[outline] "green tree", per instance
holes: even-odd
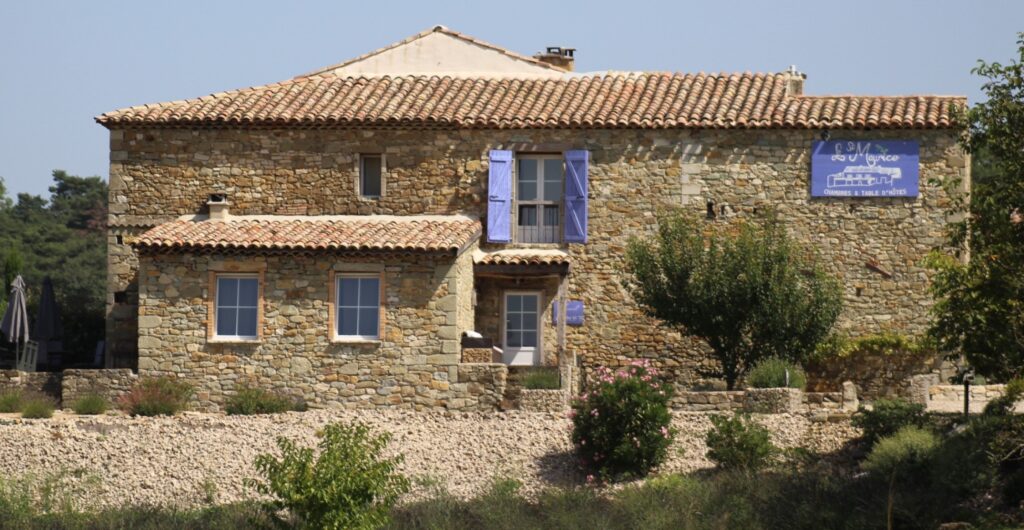
[[[658,233],[650,240],[632,239],[627,247],[625,285],[646,313],[701,339],[709,344],[720,366],[701,375],[724,378],[729,388],[758,360],[773,356],[802,363],[830,332],[841,310],[842,300],[838,282],[831,278],[809,256],[809,251],[795,244],[787,235],[784,227],[772,216],[760,225],[748,222],[739,222],[734,234],[703,234],[703,226],[676,213],[660,219]]]
[[[982,86],[986,100],[963,112],[960,120],[963,148],[975,158],[973,167],[979,169],[968,199],[962,195],[956,204],[962,219],[949,225],[949,245],[956,249],[969,250],[969,259],[966,263],[938,250],[930,255],[929,264],[937,270],[932,289],[936,299],[931,335],[949,352],[962,352],[977,371],[987,377],[1006,380],[1024,374],[1024,35],[1018,35],[1018,60],[1006,65],[981,61],[973,72],[987,80]],[[963,182],[952,180],[946,184],[953,190]]]

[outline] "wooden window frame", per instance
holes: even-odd
[[[363,200],[374,201],[381,199],[386,196],[387,169],[386,154],[377,152],[366,152],[358,154],[357,161],[356,189],[359,198]],[[380,158],[380,195],[368,195],[364,193],[364,162],[367,157]]]
[[[333,343],[377,344],[381,342],[384,336],[386,309],[386,300],[385,295],[386,289],[385,272],[379,271],[331,270],[329,276],[328,291],[329,295],[328,306],[328,339]],[[377,278],[379,282],[379,296],[378,303],[379,308],[377,336],[342,335],[338,335],[338,295],[339,281],[343,278]]]
[[[206,300],[207,316],[207,342],[211,343],[234,344],[248,344],[261,343],[264,337],[265,317],[265,275],[266,265],[258,264],[233,265],[220,270],[211,270],[208,274],[208,283]],[[221,336],[216,333],[217,298],[218,288],[217,278],[222,277],[255,277],[257,281],[257,321],[256,326],[257,334],[254,338],[243,337]]]
[[[564,239],[565,207],[564,203],[565,187],[565,162],[563,154],[547,153],[536,153],[518,154],[514,155],[513,166],[513,177],[511,185],[512,205],[512,241],[516,243],[537,244],[561,244]],[[537,196],[544,196],[543,160],[558,160],[563,164],[562,176],[562,187],[559,200],[555,201],[541,200],[520,200],[518,191],[519,185],[520,162],[525,159],[538,160],[537,187]],[[543,209],[548,206],[557,206],[559,210],[559,222],[553,241],[523,241],[520,236],[519,215],[520,206],[536,206],[537,226],[539,232],[547,225],[543,225],[544,215]]]

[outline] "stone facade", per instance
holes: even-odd
[[[500,148],[523,152],[559,152],[570,148],[591,150],[588,243],[564,245],[572,260],[567,297],[586,303],[586,325],[566,328],[568,350],[579,354],[582,369],[647,357],[685,386],[698,382],[695,368],[710,363],[702,345],[641,314],[621,285],[622,256],[629,237],[651,234],[659,211],[678,206],[703,220],[707,200],[714,201],[719,223],[773,208],[796,238],[814,244],[828,270],[843,282],[846,307],[839,326],[852,334],[882,331],[920,333],[927,323],[929,273],[920,263],[924,253],[941,244],[949,197],[935,182],[968,175],[968,161],[949,130],[833,131],[835,139],[915,139],[921,143],[919,198],[809,198],[810,148],[818,130],[591,130],[213,129],[195,130],[146,128],[111,130],[109,330],[111,354],[127,365],[138,355],[140,374],[185,373],[201,382],[201,401],[211,406],[239,380],[252,379],[273,387],[298,387],[314,401],[348,406],[393,404],[418,407],[451,405],[458,360],[457,334],[472,325],[500,344],[500,319],[494,311],[503,290],[527,281],[446,276],[448,289],[465,293],[470,284],[477,292],[477,306],[471,316],[472,297],[454,299],[461,310],[445,315],[432,307],[442,265],[420,258],[397,261],[363,260],[422,283],[419,288],[389,279],[389,316],[385,339],[378,347],[330,344],[324,320],[326,268],[351,261],[348,257],[246,258],[265,261],[268,287],[265,339],[261,345],[214,345],[205,338],[206,270],[223,257],[159,254],[140,263],[128,243],[139,226],[151,226],[172,217],[203,212],[209,193],[226,193],[234,214],[464,214],[486,216],[487,150]],[[362,199],[356,192],[358,153],[383,153],[386,158],[385,192],[379,199]],[[550,315],[545,315],[545,352],[557,352]],[[138,328],[136,351],[131,347],[136,314],[160,325]],[[551,282],[529,280],[551,300],[558,286]],[[298,315],[282,315],[284,306],[294,307]],[[132,290],[133,280],[138,283],[138,308]]]

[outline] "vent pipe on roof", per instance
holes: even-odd
[[[534,55],[534,58],[540,61],[551,65],[566,71],[574,71],[574,58],[575,48],[566,48],[554,46],[548,46],[545,52],[540,52]]]
[[[781,73],[787,77],[786,90],[786,96],[798,96],[803,94],[804,82],[806,78],[806,75],[798,71],[795,65],[791,65],[788,70]]]
[[[207,204],[209,211],[209,220],[226,220],[229,216],[229,203],[225,194],[210,194],[208,200]]]

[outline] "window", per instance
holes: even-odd
[[[380,335],[380,302],[381,280],[379,275],[339,275],[336,280],[336,335],[341,338],[367,340],[377,340]]]
[[[383,156],[379,154],[360,154],[359,173],[360,173],[359,182],[360,196],[369,198],[378,198],[382,196],[383,182]]]
[[[259,279],[254,276],[246,276],[222,275],[217,277],[216,292],[216,305],[215,328],[217,337],[221,338],[251,340],[258,338]]]
[[[563,160],[559,155],[539,156],[530,155],[518,158],[516,186],[517,241],[529,243],[555,243],[560,241],[561,208],[564,176]]]

